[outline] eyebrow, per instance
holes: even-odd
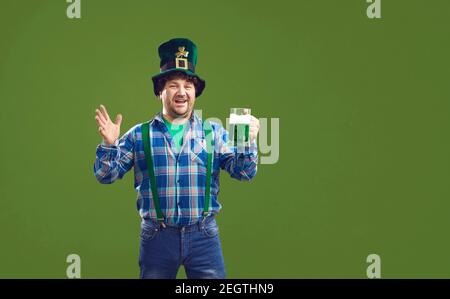
[[[177,83],[177,82],[169,82],[166,84],[171,85],[182,85]],[[190,82],[186,82],[186,83],[183,84],[186,85],[192,85],[193,87],[194,83]]]
[[[171,85],[169,84],[174,84],[178,85],[178,82],[173,81],[170,81],[166,83],[168,84]],[[188,84],[193,85],[193,82],[187,81],[183,84]]]

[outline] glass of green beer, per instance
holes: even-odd
[[[249,129],[250,122],[251,118],[251,109],[247,108],[231,108],[230,112],[229,125],[229,145],[234,146],[238,148],[242,148],[246,146],[250,146]]]

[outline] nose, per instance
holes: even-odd
[[[182,97],[186,96],[187,92],[186,94],[186,90],[185,88],[181,86],[182,87],[179,87],[177,94],[177,96]]]

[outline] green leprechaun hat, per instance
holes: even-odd
[[[158,51],[161,60],[160,65],[160,73],[152,77],[154,85],[154,92],[157,97],[159,95],[156,89],[158,79],[159,79],[173,72],[180,71],[190,75],[195,76],[198,80],[198,84],[196,90],[196,97],[200,96],[205,87],[205,81],[198,76],[195,72],[195,66],[196,68],[198,54],[196,45],[191,40],[184,38],[175,38],[164,43],[159,46]]]

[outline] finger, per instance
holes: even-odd
[[[258,122],[251,122],[250,124],[250,128],[260,129],[259,128],[260,126]]]
[[[252,116],[252,122],[255,126],[259,128],[260,127],[260,123],[259,119],[255,118],[257,117]]]
[[[243,114],[245,115],[249,114],[249,109],[243,109]]]
[[[100,134],[103,138],[107,138],[106,129],[104,127],[100,126],[98,129],[98,130]]]
[[[99,109],[101,113],[101,114],[106,121],[107,123],[110,119],[110,118],[105,106],[101,105],[100,105]]]
[[[95,121],[96,120],[98,125],[101,126],[105,126],[106,124],[97,114],[95,117]]]
[[[250,126],[250,131],[258,132],[259,131],[259,127],[255,126],[251,127]]]
[[[110,118],[105,106],[101,105],[100,106],[100,110],[103,114],[103,115],[107,121],[111,119]]]
[[[122,115],[120,114],[119,113],[116,117],[116,118],[115,124],[119,126],[120,126],[122,121]]]
[[[107,121],[102,112],[99,111],[101,110],[96,109],[96,115],[100,118],[98,119],[102,120],[105,124]]]

